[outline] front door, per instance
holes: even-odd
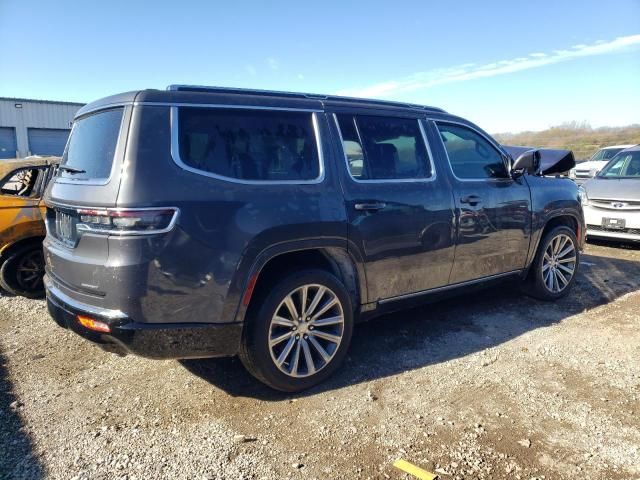
[[[524,176],[514,180],[509,174],[504,156],[488,137],[471,127],[457,123],[437,122],[436,126],[453,174],[454,192],[458,229],[454,265],[449,279],[452,284],[513,271],[524,268],[529,247],[531,227],[531,204],[529,187]]]
[[[368,112],[350,113],[336,112],[333,117],[334,128],[343,148],[344,161],[338,161],[350,227],[349,232],[350,242],[364,262],[368,288],[368,302],[395,297],[446,285],[452,267],[454,248],[454,206],[446,176],[437,174],[421,122],[415,118],[406,118]]]

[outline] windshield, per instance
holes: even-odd
[[[109,178],[112,167],[123,114],[123,108],[117,108],[100,112],[83,118],[75,122],[59,171],[59,176],[76,180],[105,180]]]
[[[616,154],[623,150],[623,148],[608,148],[604,149],[600,149],[588,160],[593,161],[598,161],[609,160],[613,158]]]
[[[602,178],[640,178],[640,150],[623,152],[615,156],[601,171],[598,176]]]

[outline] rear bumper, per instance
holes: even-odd
[[[122,355],[133,354],[148,358],[159,359],[201,358],[231,356],[236,354],[239,348],[242,332],[242,325],[238,323],[217,324],[213,323],[168,323],[156,324],[135,322],[120,311],[98,309],[88,305],[79,304],[57,289],[49,279],[45,277],[48,311],[59,326],[73,331],[84,338],[99,345],[104,350]],[[77,315],[84,315],[109,325],[111,331],[107,334],[88,329],[78,322]]]

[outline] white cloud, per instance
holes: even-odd
[[[279,63],[276,58],[272,57],[268,57],[266,60],[267,63],[270,69],[274,70],[278,70],[279,66]]]
[[[447,68],[415,73],[405,78],[390,80],[361,88],[349,89],[337,92],[341,95],[368,97],[391,96],[424,89],[437,85],[502,75],[545,66],[572,60],[576,58],[613,53],[629,47],[640,45],[640,34],[615,38],[614,40],[604,42],[600,41],[589,45],[584,44],[574,45],[571,50],[562,49],[555,50],[551,53],[535,52],[526,57],[520,57],[498,61],[482,65],[468,64]]]
[[[248,74],[252,76],[256,76],[257,72],[254,66],[253,66],[249,64],[247,65],[245,65],[245,70]]]

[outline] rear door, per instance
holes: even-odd
[[[529,187],[524,177],[513,180],[508,172],[508,163],[506,157],[497,147],[488,136],[467,125],[453,122],[439,121],[434,124],[440,136],[440,150],[448,161],[452,175],[458,229],[457,234],[455,258],[450,280],[452,284],[513,271],[524,268],[529,247],[531,227],[531,204]]]
[[[348,237],[364,261],[367,280],[369,302],[396,297],[446,285],[453,261],[453,201],[445,176],[438,176],[422,124],[417,118],[373,111],[354,111],[333,111],[330,120],[342,147],[340,173],[350,225]]]

